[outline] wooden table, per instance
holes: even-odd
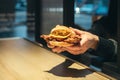
[[[43,48],[36,44],[28,40],[19,38],[11,38],[9,39],[0,39],[0,80],[115,80],[115,79],[111,77],[94,71],[90,69],[82,64],[71,60],[59,54],[56,54],[44,48]]]

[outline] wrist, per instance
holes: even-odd
[[[94,40],[93,38],[94,42],[92,46],[92,49],[96,50],[97,46],[98,46],[99,38],[97,35],[94,35]]]

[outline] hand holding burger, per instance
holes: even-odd
[[[50,34],[48,35],[42,35],[41,37],[45,39],[48,44],[48,47],[53,49],[51,50],[54,52],[55,52],[59,53],[64,51],[68,51],[70,53],[75,55],[82,54],[88,50],[90,48],[94,49],[95,50],[99,41],[99,40],[98,36],[95,35],[88,32],[79,30],[74,28],[69,28],[65,26],[63,26],[57,25],[56,27],[52,29]]]

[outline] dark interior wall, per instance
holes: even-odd
[[[27,0],[27,28],[28,26],[27,30],[30,31],[34,31],[35,29],[35,1],[33,0]]]
[[[76,0],[63,0],[63,6],[64,10],[63,15],[64,19],[63,20],[63,24],[67,26],[72,26],[73,28],[74,24],[74,1]]]
[[[35,12],[35,1],[33,0],[27,0],[27,11],[33,13]]]
[[[12,26],[13,22],[15,19],[15,8],[17,0],[0,0],[0,28],[3,27],[7,27]],[[9,2],[10,2],[10,3],[9,4]]]
[[[119,72],[120,74],[120,0],[116,0],[118,1],[118,9],[117,7],[118,13],[118,21],[117,19],[118,27],[118,32],[117,37],[118,35],[117,39],[118,37],[118,57],[117,61],[118,59],[118,64]]]
[[[0,0],[0,13],[9,13],[7,12],[12,13],[15,11],[15,8],[17,0]],[[9,2],[10,2],[10,3],[9,4]]]

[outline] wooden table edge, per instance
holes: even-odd
[[[60,54],[55,53],[55,54],[65,58],[74,62],[79,65],[84,67],[93,72],[99,73],[98,74],[103,76],[111,80],[118,80],[110,76],[99,71],[97,71],[93,69],[92,69],[89,67],[79,62],[68,57]],[[11,38],[0,38],[0,40],[9,40],[22,39],[34,44],[40,47],[48,50],[52,52],[49,48],[42,46],[43,45],[37,42],[33,41],[32,41],[26,38],[17,37],[13,37]]]

